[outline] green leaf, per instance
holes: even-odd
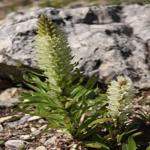
[[[93,115],[93,117],[89,117],[83,122],[82,123],[78,128],[77,132],[78,131],[80,133],[81,133],[88,128],[89,124],[95,120],[96,119]]]
[[[78,99],[85,95],[86,91],[87,93],[87,88],[86,90],[83,86],[78,86],[71,92],[71,96],[75,99]]]
[[[150,150],[150,146],[149,145],[146,149],[146,150]]]
[[[112,118],[99,118],[101,119],[97,119],[90,123],[88,126],[91,126],[97,124],[102,124],[107,122],[111,122],[112,120]]]
[[[136,144],[132,136],[131,135],[128,139],[128,146],[129,150],[136,150]]]
[[[91,76],[93,77],[90,77],[86,85],[87,90],[88,89],[92,89],[95,85],[97,81],[97,78],[95,76]]]
[[[128,145],[124,143],[122,146],[122,150],[129,150]]]
[[[110,148],[104,144],[98,142],[92,141],[85,141],[87,142],[83,142],[86,146],[86,147],[99,149],[102,148],[105,150],[110,150]]]
[[[137,149],[136,144],[132,136],[129,137],[127,142],[129,143],[125,144],[127,143],[123,143],[122,148],[122,150],[136,150]]]
[[[120,143],[126,141],[129,136],[134,135],[135,137],[136,133],[138,136],[139,132],[135,132],[137,131],[137,129],[133,129],[122,133],[121,135],[117,135],[117,142]]]

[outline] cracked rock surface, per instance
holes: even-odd
[[[88,7],[59,9],[49,8],[35,8],[28,11],[22,11],[8,15],[6,19],[0,22],[0,71],[0,81],[4,78],[9,77],[10,73],[14,78],[18,80],[18,72],[22,71],[17,69],[17,64],[19,63],[32,68],[38,68],[37,64],[35,42],[35,38],[37,27],[37,20],[40,14],[45,14],[61,27],[66,34],[70,45],[72,49],[72,54],[75,56],[73,61],[78,62],[81,71],[88,75],[96,74],[100,80],[106,83],[118,75],[127,75],[132,79],[136,87],[140,89],[145,89],[150,88],[150,66],[149,62],[150,44],[150,5],[141,5],[133,4],[135,5],[119,6],[98,6]]]

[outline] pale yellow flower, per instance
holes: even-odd
[[[107,91],[108,97],[108,112],[111,117],[115,119],[119,117],[122,114],[128,112],[128,111],[130,107],[130,103],[135,93],[135,90],[132,82],[130,78],[121,76],[118,76],[116,82],[114,79],[109,86]]]

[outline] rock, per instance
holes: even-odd
[[[33,69],[38,70],[35,43],[35,38],[37,27],[37,19],[40,14],[45,14],[61,27],[66,34],[70,45],[72,49],[72,54],[75,56],[73,60],[75,62],[79,62],[79,67],[82,73],[90,76],[94,74],[99,78],[100,82],[103,81],[107,83],[118,75],[125,75],[131,78],[137,88],[141,89],[150,88],[150,64],[149,60],[150,50],[150,5],[136,5],[108,6],[103,6],[83,7],[71,9],[38,8],[27,11],[22,11],[10,14],[5,20],[3,20],[0,26],[0,71],[0,79],[13,76],[16,82],[21,82],[23,73],[29,69]]]
[[[40,146],[35,149],[37,150],[47,150],[46,147],[42,146]]]
[[[28,149],[30,150],[35,150],[35,149],[31,147],[31,148]]]
[[[135,37],[130,37],[122,33],[122,35],[117,34],[114,32],[122,32],[119,30],[123,28],[121,23],[120,26],[115,24],[110,24],[112,25],[103,25],[103,27],[97,26],[99,25],[94,25],[90,27],[86,25],[76,25],[74,26],[75,32],[70,34],[69,43],[70,41],[73,51],[74,56],[75,54],[74,61],[79,61],[79,65],[80,69],[84,74],[89,75],[96,74],[100,78],[98,79],[103,80],[107,83],[108,82],[113,78],[118,75],[122,75],[123,74],[129,76],[134,82],[137,87],[144,88],[149,86],[150,77],[149,74],[150,73],[148,68],[149,68],[148,64],[144,63],[146,60],[146,55],[147,57],[148,53],[146,50],[145,43],[141,40]],[[106,35],[105,31],[110,31],[113,33],[107,33]],[[96,33],[93,35],[92,37],[92,33]],[[80,45],[84,45],[84,49],[82,46]],[[109,34],[112,34],[111,37]]]
[[[46,137],[43,137],[40,139],[40,143],[44,144],[46,140]]]
[[[0,123],[0,132],[2,132],[4,128],[3,127]]]
[[[32,133],[33,136],[36,136],[40,134],[41,132],[41,130],[39,129],[37,129],[33,127],[30,128],[30,129]]]
[[[54,136],[50,138],[43,144],[46,146],[51,145],[55,145],[57,137],[55,136]]]
[[[11,128],[14,128],[19,126],[25,124],[30,117],[31,116],[27,114],[23,116],[23,117],[16,121],[10,122],[7,123],[7,126]]]
[[[145,41],[146,41],[150,39],[150,24],[149,20],[150,16],[150,5],[141,6],[139,5],[128,5],[130,6],[126,6],[123,10],[124,19],[123,17],[124,22],[134,29],[133,31],[135,35],[139,37]]]
[[[38,120],[42,117],[37,116],[33,116],[29,118],[28,121],[28,122]]]
[[[33,137],[34,136],[38,136],[37,135],[41,134],[41,130],[36,130],[32,132]]]
[[[32,132],[33,137],[34,136],[38,136],[41,132],[41,130],[36,130]]]
[[[22,90],[18,88],[10,88],[8,89],[7,89],[0,94],[0,107],[10,107],[15,105],[19,103],[19,94],[20,94]]]
[[[37,129],[33,127],[30,128],[31,132],[35,132]]]
[[[5,146],[9,149],[12,150],[19,150],[23,148],[24,146],[24,142],[21,140],[9,140],[5,142]]]
[[[33,139],[31,135],[21,135],[20,138],[22,140],[28,140]]]
[[[42,126],[38,129],[41,130],[45,130],[47,128],[47,124],[46,124]]]
[[[40,124],[44,124],[48,122],[47,121],[43,119],[41,119],[37,122]]]
[[[0,119],[0,123],[4,123],[3,122],[11,120],[13,117],[14,116],[7,116],[5,117],[1,117]]]

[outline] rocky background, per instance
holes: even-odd
[[[146,89],[150,88],[150,64],[149,60],[150,42],[150,5],[138,5],[119,6],[101,6],[85,7],[70,9],[39,8],[28,11],[21,11],[8,15],[6,19],[1,21],[0,30],[0,70],[1,68],[0,77],[1,80],[7,77],[13,76],[14,80],[19,80],[21,76],[20,72],[16,71],[18,68],[18,64],[22,64],[32,68],[37,68],[35,42],[34,44],[37,27],[37,20],[40,14],[45,14],[61,27],[66,34],[71,48],[72,48],[72,54],[75,56],[74,61],[79,62],[79,66],[82,72],[88,75],[94,74],[98,76],[100,81],[104,81],[107,83],[118,75],[127,75],[132,79],[136,87],[140,89]],[[22,69],[20,65],[19,71]]]
[[[72,145],[70,137],[66,137],[62,133],[50,130],[50,134],[46,135],[40,133],[47,127],[47,122],[41,118],[36,116],[32,117],[26,114],[16,112],[14,108],[19,101],[19,94],[23,89],[17,87],[22,81],[22,76],[26,70],[31,69],[38,70],[36,55],[35,39],[37,28],[37,19],[42,14],[46,15],[59,25],[66,35],[74,56],[74,62],[79,62],[79,67],[82,73],[90,76],[94,75],[98,76],[100,82],[107,84],[118,75],[125,75],[130,77],[134,83],[135,87],[140,90],[144,90],[145,92],[142,98],[140,96],[139,100],[145,97],[145,102],[149,103],[150,96],[148,91],[150,87],[150,5],[141,5],[135,4],[133,5],[123,5],[101,6],[82,7],[74,8],[57,9],[53,8],[33,8],[28,11],[24,10],[9,14],[5,19],[0,21],[0,87],[1,91],[0,100],[0,149],[12,150],[16,148],[24,147],[31,150],[37,149],[38,150],[44,150],[54,147],[52,148],[62,149],[61,145],[65,146],[64,142],[67,138]]]

